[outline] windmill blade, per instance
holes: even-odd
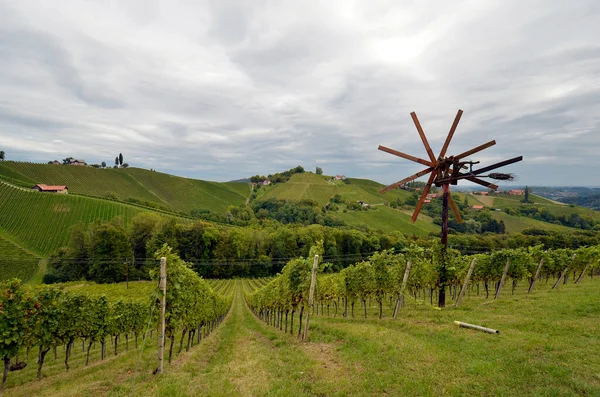
[[[417,204],[414,212],[412,216],[411,221],[413,223],[416,221],[422,207],[433,182],[437,174],[433,173],[432,173],[429,178],[429,179]]]
[[[513,158],[497,163],[491,165],[474,171],[470,174],[477,175],[478,175],[498,168],[515,163],[523,160],[523,156],[519,156],[514,158]]]
[[[428,168],[408,177],[403,179],[384,188],[384,189],[380,190],[380,193],[384,193],[392,189],[394,189],[403,185],[428,173],[433,171],[435,169],[432,167]]]
[[[497,190],[498,186],[494,184],[481,179],[477,177],[471,173],[468,174],[458,173],[458,175],[453,175],[452,178],[446,178],[442,179],[440,178],[435,181],[436,186],[440,186],[446,183],[450,183],[452,179],[456,180],[460,180],[465,179],[493,190]],[[454,169],[449,169],[450,174],[454,174]]]
[[[492,146],[496,144],[496,143],[495,139],[491,141],[476,147],[472,149],[458,155],[454,156],[455,158],[460,159],[466,157],[483,150]]]
[[[432,163],[436,163],[436,159],[430,146],[418,119],[415,112],[413,112],[410,114],[417,129],[421,139],[424,145],[430,159]]]
[[[456,219],[459,224],[463,223],[463,221],[459,210],[456,203],[452,197],[453,196],[449,193],[448,197],[450,206],[454,214]]]
[[[439,158],[439,159],[443,159],[447,151],[449,145],[454,134],[461,117],[463,112],[461,109],[459,109],[452,125],[445,142],[440,153]]]
[[[399,157],[431,167],[435,166],[434,165],[434,164],[426,160],[409,155],[381,145],[379,145],[378,150],[380,150],[391,154]]]
[[[478,178],[473,176],[469,176],[467,175],[465,179],[477,184],[478,184],[493,190],[497,190],[498,186],[494,184]]]

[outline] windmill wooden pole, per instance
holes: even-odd
[[[438,307],[445,307],[445,295],[447,280],[447,268],[446,264],[447,260],[448,236],[448,221],[449,191],[450,187],[449,184],[445,184],[441,187],[443,188],[442,205],[442,224],[441,241],[442,245],[441,264],[439,275]]]

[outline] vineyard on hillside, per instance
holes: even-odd
[[[23,281],[27,281],[35,274],[38,269],[40,258],[29,253],[1,236],[0,237],[0,281],[15,278],[21,279]]]
[[[38,183],[50,185],[67,185],[70,193],[104,198],[108,198],[150,204],[150,206],[189,213],[192,209],[199,209],[222,212],[230,205],[239,205],[244,203],[250,192],[247,184],[239,183],[220,183],[184,178],[138,168],[114,169],[110,168],[100,169],[89,167],[54,165],[8,161],[0,165],[0,177],[10,183],[27,189]]]
[[[130,176],[119,169],[97,169],[89,167],[53,165],[21,162],[5,162],[3,168],[8,168],[15,174],[22,175],[22,180],[31,183],[27,187],[31,188],[33,184],[62,185],[68,186],[70,193],[80,194],[99,197],[107,197],[107,195],[114,195],[124,201],[131,196],[143,201],[158,202],[160,201]],[[1,168],[0,176],[5,176]]]
[[[159,314],[159,294],[156,281],[124,284],[99,285],[91,283],[70,283],[61,288],[54,286],[26,287],[17,280],[0,282],[0,331],[3,337],[0,341],[0,354],[4,363],[4,381],[7,377],[10,363],[21,368],[31,349],[37,349],[37,369],[32,365],[25,370],[17,373],[11,385],[21,384],[31,380],[35,371],[37,379],[43,378],[45,356],[53,349],[55,357],[60,346],[65,369],[70,370],[69,361],[74,355],[78,366],[87,366],[90,361],[91,348],[98,344],[101,361],[107,357],[107,349],[116,356],[123,350],[129,350],[130,341],[137,348],[153,337],[151,330],[157,330]],[[232,296],[232,280],[212,283],[219,292],[214,292],[210,284],[203,280],[165,246],[157,255],[167,257],[166,337],[168,341],[168,362],[174,354],[175,338],[180,335],[178,353],[183,350],[185,341],[187,351],[218,325],[230,308]],[[148,343],[156,344],[155,339]]]
[[[12,235],[23,246],[41,255],[48,255],[68,243],[69,236],[68,229],[75,224],[80,222],[87,224],[100,220],[108,221],[120,216],[126,225],[131,218],[143,210],[138,208],[108,201],[79,196],[62,195],[41,193],[36,191],[26,191],[0,182],[0,227]]]
[[[171,175],[158,172],[151,172],[143,169],[133,168],[130,168],[120,171],[128,174],[159,198],[162,202],[167,203],[175,209],[187,213],[195,209],[202,209],[217,212],[223,212],[231,205],[240,205],[244,203],[250,192],[247,184],[240,184],[239,189],[230,189],[231,184],[228,184],[176,177]],[[245,196],[239,193],[240,189],[245,192]]]

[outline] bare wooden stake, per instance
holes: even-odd
[[[401,305],[401,299],[403,303],[403,298],[404,290],[405,290],[409,275],[412,263],[408,260],[406,267],[399,295],[397,299],[396,304],[394,311],[393,318],[396,319],[398,314],[400,303]]]
[[[573,254],[571,261],[564,269],[554,285],[553,285],[552,289],[558,288],[560,284],[561,280],[563,280],[568,270],[575,258],[576,254]]]
[[[469,268],[466,276],[464,281],[462,289],[461,289],[455,305],[457,307],[459,306],[461,302],[465,292],[465,290],[467,290],[472,273],[476,263],[476,258],[473,258],[473,259]]]
[[[500,295],[500,293],[505,282],[506,277],[510,266],[510,261],[508,258],[499,284],[495,295],[494,299],[497,299]]]
[[[159,341],[158,352],[158,367],[155,373],[162,373],[163,371],[164,356],[165,336],[165,323],[166,301],[166,258],[162,256],[161,260],[160,269],[159,288],[162,292],[161,302],[160,321]]]
[[[535,275],[529,288],[528,293],[531,293],[538,279],[544,262],[544,258],[541,258],[541,259],[537,268]]]
[[[312,307],[313,303],[315,285],[316,283],[316,275],[318,264],[318,255],[315,255],[313,265],[312,271],[310,288],[309,295],[309,307]],[[308,310],[306,316],[306,323],[303,335],[301,340],[308,340],[309,332],[309,328],[310,310]]]
[[[580,275],[577,279],[575,283],[576,284],[578,284],[583,278],[588,269],[591,264],[591,262],[589,262],[585,267]]]

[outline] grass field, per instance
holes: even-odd
[[[50,353],[43,381],[28,382],[34,375],[33,369],[11,374],[7,394],[13,396],[94,396],[101,395],[124,396],[376,396],[386,395],[429,396],[452,395],[511,396],[539,396],[600,395],[600,328],[597,323],[600,313],[600,280],[585,279],[580,285],[568,284],[551,291],[548,284],[541,283],[533,294],[527,295],[523,286],[512,296],[508,288],[498,300],[486,300],[472,292],[460,308],[449,307],[440,311],[413,300],[401,311],[398,319],[384,318],[376,319],[376,306],[369,307],[369,318],[336,318],[312,314],[310,342],[300,343],[296,337],[267,325],[256,318],[245,305],[242,293],[265,284],[259,280],[235,281],[233,305],[229,314],[217,330],[189,352],[180,354],[171,365],[166,365],[164,375],[150,375],[156,364],[155,340],[145,347],[143,354],[132,348],[102,362],[97,358],[98,348],[94,351],[94,364],[87,368],[83,367],[81,353],[76,352],[71,372],[64,372],[60,357],[54,362]],[[454,319],[499,329],[501,334],[493,335],[455,327]],[[30,365],[34,366],[35,358],[30,356]]]
[[[424,236],[432,232],[436,233],[439,232],[439,226],[433,224],[428,216],[421,214],[415,224],[411,223],[411,214],[381,205],[373,208],[367,211],[349,211],[345,213],[339,212],[334,215],[350,225],[364,225],[373,229],[379,229],[388,232],[399,231],[408,234],[412,234]]]
[[[493,211],[492,215],[495,219],[504,221],[507,233],[514,233],[521,232],[525,229],[530,228],[534,228],[542,230],[562,232],[568,233],[577,229],[570,228],[562,225],[558,225],[526,217],[512,215],[502,212]]]
[[[378,192],[385,186],[376,182],[368,180],[348,178],[349,184],[346,184],[341,181],[331,181],[329,177],[308,173],[302,174],[294,174],[288,182],[267,187],[260,197],[264,199],[273,198],[293,200],[311,199],[317,202],[320,206],[324,206],[330,202],[330,198],[337,194],[341,195],[344,200],[349,201],[356,201],[360,200],[372,204],[381,204],[387,201],[391,201],[398,197],[404,199],[411,194],[403,190],[394,190],[383,194]]]

